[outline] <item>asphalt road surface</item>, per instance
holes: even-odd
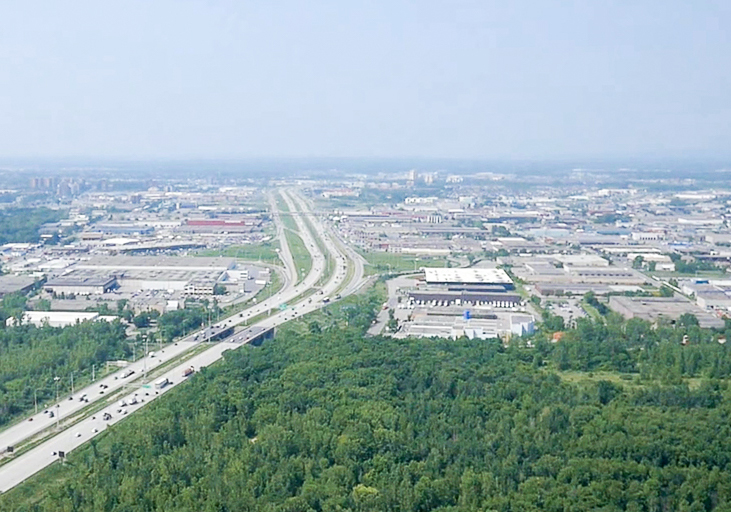
[[[165,379],[170,383],[159,389],[155,384],[148,384],[127,394],[123,399],[127,405],[122,406],[120,400],[89,416],[0,467],[0,492],[5,492],[57,460],[59,451],[68,453],[109,427],[186,380],[183,374],[189,368],[200,369],[220,359],[225,351],[236,345],[250,341],[245,329],[202,352],[185,360],[156,378],[155,383]],[[298,228],[313,261],[312,269],[300,284],[294,285],[297,273],[285,238],[281,236],[282,256],[288,275],[287,284],[280,292],[239,315],[223,320],[201,332],[192,334],[176,345],[169,345],[159,357],[165,356],[167,360],[225,329],[247,323],[248,319],[255,317],[297,297],[315,286],[325,270],[325,258],[301,217],[294,215]],[[285,310],[272,314],[256,323],[256,327],[268,329],[302,316],[323,306],[323,298],[332,294],[342,286],[347,274],[347,259],[318,220],[310,212],[303,200],[295,196],[300,208],[312,223],[321,238],[326,249],[335,258],[336,266],[331,277],[315,295],[302,299]],[[349,289],[356,290],[366,281],[362,279],[362,266],[356,262],[356,273],[343,290]],[[68,401],[65,409],[59,402],[59,409],[66,418],[72,413],[75,403],[78,410],[86,406],[86,402]],[[86,392],[90,400],[95,390],[98,395],[101,382],[97,382],[83,390],[79,390],[77,396]],[[295,210],[291,196],[285,191],[283,195],[291,210]],[[39,420],[39,431],[52,426],[53,422]],[[116,389],[125,385],[122,379],[110,377],[117,385]],[[26,421],[19,425],[25,426],[36,422],[35,417],[32,422]],[[113,387],[109,384],[107,392],[111,392]],[[148,364],[152,358],[147,358]]]

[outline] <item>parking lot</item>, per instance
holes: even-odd
[[[579,318],[587,317],[586,313],[581,306],[580,299],[574,298],[565,298],[557,297],[555,298],[546,298],[546,303],[545,308],[553,314],[564,318],[564,321],[567,325]]]

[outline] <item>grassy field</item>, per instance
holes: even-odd
[[[611,371],[597,371],[593,372],[571,371],[560,371],[552,369],[562,380],[572,383],[577,384],[588,382],[608,381],[621,386],[632,388],[643,388],[657,384],[657,382],[645,380],[640,380],[639,374],[631,373],[623,373]],[[700,387],[704,379],[700,378],[684,378],[683,382],[688,385],[689,389],[696,390]]]
[[[286,229],[285,234],[296,268],[298,275],[297,283],[301,282],[310,271],[312,267],[312,258],[302,238],[296,233]]]
[[[272,271],[270,280],[265,286],[255,297],[257,302],[261,302],[265,300],[279,292],[283,286],[283,282],[279,273],[280,272]],[[249,307],[248,303],[246,307]]]
[[[307,227],[321,252],[325,257],[325,270],[315,286],[320,286],[326,283],[331,277],[331,275],[336,267],[334,258],[327,249],[321,237],[318,235],[316,230],[308,217],[302,217]]]
[[[413,256],[382,252],[371,252],[359,251],[362,256],[366,259],[369,265],[366,266],[366,274],[369,275],[386,272],[404,272],[417,270],[422,267],[447,267],[447,259],[444,257],[417,257]]]
[[[237,245],[219,249],[207,249],[197,252],[195,256],[208,257],[215,257],[219,256],[226,257],[230,257],[250,261],[260,261],[276,265],[281,265],[281,261],[276,251],[279,247],[279,243],[275,240],[260,244],[242,245]]]
[[[384,301],[388,298],[386,286],[384,282],[378,281],[371,287],[364,287],[354,295],[347,296],[340,300],[334,302],[325,307],[307,314],[307,315],[287,324],[287,328],[295,330],[300,332],[304,335],[308,333],[310,323],[315,322],[324,330],[335,328],[345,328],[347,325],[347,310],[352,309],[358,301],[357,295],[368,293],[375,293],[380,297],[380,301]]]
[[[310,271],[312,267],[312,258],[301,236],[296,222],[292,215],[289,214],[290,210],[283,198],[280,195],[276,200],[281,213],[280,217],[285,230],[285,235],[292,254],[298,275],[297,283],[301,282]]]
[[[282,223],[286,229],[296,232],[300,232],[299,231],[297,224],[292,215],[286,214],[281,216],[282,222]]]
[[[596,382],[603,380],[625,386],[644,386],[638,382],[639,375],[635,374],[628,374],[616,372],[599,371],[595,372],[565,371],[556,371],[556,374],[563,380],[573,383],[577,383],[589,381]]]
[[[581,306],[584,310],[593,320],[601,322],[605,321],[604,317],[601,315],[597,309],[585,301],[583,299],[581,302]]]

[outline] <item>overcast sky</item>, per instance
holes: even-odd
[[[359,0],[155,1],[77,1],[0,2],[0,157],[209,158],[284,157],[442,157],[499,159],[651,156],[731,156],[731,1],[622,1]]]

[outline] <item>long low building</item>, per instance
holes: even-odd
[[[232,258],[151,256],[118,256],[99,256],[79,261],[62,275],[49,279],[44,288],[50,292],[79,295],[100,294],[118,286],[121,291],[128,292],[144,290],[158,290],[183,291],[191,295],[211,295],[215,284],[219,281],[235,281],[237,262]]]
[[[35,284],[36,280],[31,276],[26,276],[22,275],[18,276],[10,275],[2,275],[0,278],[0,298],[8,294],[17,293],[28,293]]]
[[[463,305],[484,304],[512,306],[521,302],[520,295],[513,293],[482,291],[456,291],[444,290],[422,291],[415,290],[408,293],[409,299],[417,303],[425,303],[425,304],[437,302],[446,305]]]
[[[464,284],[512,286],[513,282],[505,271],[501,269],[491,268],[425,268],[425,279],[428,284]]]
[[[682,296],[668,297],[636,297],[614,296],[609,299],[609,307],[627,318],[640,318],[654,323],[664,318],[674,321],[684,314],[692,314],[698,319],[700,327],[707,328],[722,328],[725,324],[724,320],[705,311]]]
[[[153,256],[129,256],[119,255],[117,256],[98,256],[78,263],[75,267],[81,269],[117,271],[124,270],[152,270],[156,271],[169,270],[208,271],[218,270],[223,271],[236,268],[236,258],[204,257]]]
[[[403,327],[395,336],[399,338],[412,337],[439,337],[455,339],[465,336],[471,339],[492,339],[507,336],[520,336],[534,332],[535,322],[533,316],[525,313],[512,313],[506,312],[489,315],[485,315],[479,318],[465,318],[465,316],[447,317],[436,315],[426,315],[418,317],[411,322],[406,323]]]
[[[556,283],[539,283],[535,285],[536,291],[543,295],[583,295],[591,291],[593,293],[597,295],[607,295],[611,293],[642,292],[643,288],[636,285],[616,285],[594,284],[572,283],[554,284]]]
[[[581,267],[567,266],[560,268],[546,261],[537,260],[535,261],[525,262],[522,266],[514,267],[513,271],[517,277],[534,284],[542,283],[557,284],[590,284],[613,285],[644,285],[648,280],[644,275],[633,269],[613,266],[603,267],[599,266],[589,267]]]
[[[114,316],[103,316],[96,312],[80,312],[58,311],[28,311],[23,314],[21,321],[22,324],[31,324],[40,327],[46,324],[52,327],[64,327],[86,321],[113,321],[118,318]],[[10,326],[15,324],[15,318],[10,317],[6,321],[6,325]]]
[[[102,275],[92,276],[79,273],[72,273],[65,275],[49,279],[44,285],[44,290],[50,293],[54,293],[58,295],[93,295],[102,294],[115,288],[117,284],[116,277],[108,275]]]

